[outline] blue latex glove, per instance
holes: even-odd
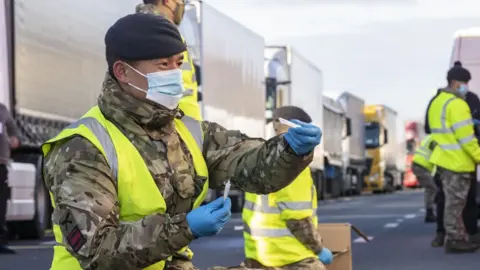
[[[323,247],[321,252],[318,256],[319,259],[322,263],[327,265],[332,263],[333,259],[333,255],[331,251],[328,248],[324,247]]]
[[[301,127],[289,128],[284,137],[287,142],[294,152],[298,155],[304,155],[314,150],[315,146],[316,146],[320,143],[322,135],[321,129],[314,125],[302,122],[298,120],[290,120]]]
[[[187,214],[186,219],[191,231],[196,238],[216,235],[224,226],[231,216],[231,201],[229,197],[224,201],[223,197],[219,197],[214,201],[207,204],[199,207],[193,210]]]
[[[479,125],[480,124],[480,120],[476,119],[473,119],[474,126],[475,125]]]

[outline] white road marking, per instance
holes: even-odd
[[[394,228],[398,227],[399,223],[388,223],[384,225],[384,228]]]
[[[421,208],[419,211],[423,213],[426,212],[424,208]]]
[[[360,237],[356,237],[358,238],[354,239],[353,243],[367,243],[367,242],[364,238]],[[373,236],[369,236],[367,237],[369,241],[371,241],[375,238]]]
[[[320,210],[319,218],[322,220],[336,220],[341,219],[339,220],[358,219],[370,219],[389,218],[399,218],[403,216],[396,214],[375,214],[355,215],[334,215],[322,216]]]
[[[52,246],[56,244],[56,241],[54,240],[50,241],[45,241],[40,243],[40,245],[52,245]]]
[[[243,230],[244,228],[244,226],[240,226],[242,225],[238,226],[234,226],[234,230],[237,231]]]
[[[403,217],[406,219],[412,219],[416,217],[418,215],[414,214],[408,214]]]
[[[396,220],[398,221],[396,222],[400,223],[404,221],[404,219],[400,218]]]

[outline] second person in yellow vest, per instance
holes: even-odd
[[[200,121],[202,118],[200,107],[198,103],[198,87],[193,59],[187,49],[183,54],[184,59],[182,64],[180,67],[182,71],[182,77],[184,84],[185,91],[184,96],[179,103],[179,108],[188,116]],[[178,27],[183,19],[185,8],[185,0],[143,0],[143,3],[136,6],[136,12],[151,14],[162,16]]]
[[[97,105],[90,109],[85,115],[42,146],[44,157],[44,180],[51,194],[56,245],[51,270],[106,269],[146,269],[150,270],[177,269],[196,269],[191,261],[193,255],[188,246],[194,239],[216,235],[230,217],[230,200],[221,198],[211,203],[201,206],[208,189],[222,189],[229,178],[236,188],[249,192],[265,194],[278,191],[292,182],[311,163],[313,150],[320,141],[321,132],[318,127],[305,123],[281,136],[277,136],[267,141],[249,137],[239,131],[227,130],[218,124],[204,121],[200,122],[183,114],[177,104],[185,92],[180,68],[186,48],[176,27],[163,17],[149,14],[137,13],[120,18],[105,34],[106,55],[108,69]]]
[[[291,184],[277,192],[262,195],[250,193],[245,193],[245,203],[242,215],[244,223],[245,252],[246,258],[244,265],[248,268],[277,270],[319,270],[326,269],[324,265],[332,262],[332,254],[328,248],[323,245],[322,238],[317,229],[317,194],[310,170],[306,168]],[[277,119],[282,118],[289,120],[298,119],[307,123],[312,123],[311,117],[302,109],[294,106],[285,106],[275,110],[273,116],[275,133],[279,135],[287,133],[290,127],[280,123]]]
[[[421,186],[425,188],[424,195],[424,202],[426,213],[425,222],[429,223],[437,221],[434,212],[435,197],[438,189],[436,185],[432,174],[434,173],[434,165],[429,161],[433,149],[435,148],[436,144],[432,139],[431,136],[426,136],[422,141],[420,146],[416,150],[413,159],[412,170],[419,182]]]
[[[465,100],[465,96],[468,91],[468,83],[471,78],[469,71],[463,68],[460,63],[456,63],[450,70],[447,75],[448,86],[440,91],[431,102],[427,113],[427,117],[432,139],[438,144],[432,154],[430,160],[437,168],[437,172],[440,176],[445,196],[444,222],[446,234],[445,251],[449,253],[457,253],[474,252],[480,248],[480,244],[473,241],[466,231],[462,216],[471,182],[475,175],[476,165],[480,163],[480,147],[475,136],[471,111]]]

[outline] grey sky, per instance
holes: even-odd
[[[403,119],[422,118],[428,100],[437,88],[445,84],[445,74],[448,67],[453,41],[453,36],[456,30],[480,25],[480,0],[474,0],[308,0],[207,0],[210,4],[256,32],[264,36],[268,44],[290,44],[324,71],[324,88],[328,91],[349,91],[365,98],[368,103],[384,103],[397,110]]]

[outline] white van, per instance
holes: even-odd
[[[469,29],[459,30],[455,35],[455,36],[452,54],[450,62],[451,67],[455,61],[460,61],[462,64],[462,66],[469,70],[472,76],[472,79],[469,83],[469,89],[473,92],[480,96],[480,27],[474,27]],[[480,207],[480,177],[477,176],[477,202]]]

